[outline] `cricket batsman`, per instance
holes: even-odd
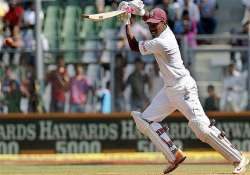
[[[131,50],[139,52],[143,55],[153,54],[159,66],[164,82],[164,86],[154,98],[149,106],[141,113],[136,111],[132,111],[131,114],[137,126],[138,130],[146,136],[149,137],[154,144],[164,155],[170,164],[165,170],[163,174],[168,174],[177,168],[186,158],[185,154],[172,142],[169,136],[166,132],[168,128],[162,126],[161,121],[177,109],[188,119],[188,125],[199,139],[203,142],[207,143],[234,165],[233,173],[236,174],[244,173],[249,162],[249,161],[240,151],[235,148],[225,136],[224,132],[215,127],[214,122],[210,122],[203,109],[200,103],[198,96],[197,86],[195,81],[191,76],[189,72],[184,66],[176,39],[173,33],[167,24],[167,18],[166,14],[162,9],[158,8],[153,9],[149,13],[144,11],[144,3],[140,0],[134,0],[128,2],[122,1],[119,5],[119,9],[127,12],[128,18],[126,21],[126,33],[129,45]],[[130,18],[131,14],[142,16],[144,20],[147,24],[153,39],[144,41],[137,41],[132,32],[130,24]]]

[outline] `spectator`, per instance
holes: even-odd
[[[21,27],[21,22],[22,22],[24,10],[23,7],[19,6],[18,7],[17,0],[10,0],[9,5],[9,10],[5,15],[3,19],[3,20],[6,25],[9,29],[10,29],[11,33],[16,26]]]
[[[121,0],[105,0],[105,5],[112,6],[118,6],[119,2],[123,1]],[[97,0],[97,1],[98,1],[99,0]]]
[[[2,63],[0,61],[0,113],[4,112],[4,105],[5,107],[4,102],[4,97],[2,89],[2,85],[4,74],[4,67]]]
[[[143,2],[147,7],[152,8],[154,5],[156,0],[143,0]]]
[[[97,91],[97,94],[99,98],[101,103],[100,112],[104,113],[108,113],[112,112],[111,98],[110,83],[111,82],[107,82],[105,87]]]
[[[113,10],[117,10],[118,4],[118,2],[122,1],[120,0],[95,0],[95,4],[97,12],[98,13],[103,13],[105,10],[105,6],[110,6]]]
[[[192,1],[194,0],[184,0],[183,2],[179,2],[180,4],[180,13],[179,15],[180,17],[183,16],[183,12],[186,10],[188,11],[189,17],[193,22],[193,20],[196,21],[198,23],[200,20],[200,12],[198,6]]]
[[[17,26],[15,26],[11,32],[11,36],[6,38],[4,41],[4,45],[3,49],[12,49],[10,53],[9,54],[9,64],[12,65],[14,64],[14,60],[16,56],[16,53],[13,52],[14,51],[16,52],[16,50],[21,48],[23,45],[22,38],[21,40],[20,28]],[[3,54],[2,52],[0,56],[0,57],[2,61],[3,55]],[[18,61],[19,63],[19,60]]]
[[[239,70],[240,71],[244,71],[248,69],[248,63],[247,65],[248,59],[248,52],[231,52],[231,55],[232,61],[237,62],[237,54],[238,55],[240,60],[238,62],[240,62],[241,63],[237,65],[237,67]],[[232,39],[231,42],[232,46],[241,47],[248,47],[249,42],[247,38],[246,39],[242,38],[238,39]],[[232,30],[231,33],[233,35],[247,35],[249,27],[248,29],[250,22],[248,21],[244,21],[246,22],[242,25],[242,29],[239,31]]]
[[[53,112],[64,112],[65,106],[65,92],[67,92],[69,88],[69,79],[67,71],[63,57],[59,56],[59,57],[57,60],[57,66],[56,70],[51,71],[47,76],[47,82],[51,83],[51,106],[50,111]]]
[[[24,48],[28,50],[32,50],[35,49],[35,26],[36,20],[35,7],[33,2],[26,2],[26,6],[23,17],[22,34],[22,36],[24,44]],[[28,60],[28,63],[32,65],[35,65],[35,57],[34,52],[29,52],[25,53]],[[41,41],[43,50],[48,50],[47,47],[46,45],[44,49],[44,41],[45,37],[44,34],[41,33]],[[44,16],[43,11],[40,11],[39,16],[41,21],[43,21]],[[45,44],[48,45],[48,43]]]
[[[23,94],[27,94],[26,95],[21,97],[20,106],[20,108],[21,112],[26,113],[29,111],[29,99],[30,95],[29,90],[29,81],[30,80],[26,79],[22,81],[21,80],[20,89]]]
[[[144,63],[138,56],[135,61],[135,67],[134,71],[130,74],[126,83],[126,86],[130,85],[131,87],[131,91],[130,100],[131,110],[133,110],[144,109],[147,105],[149,101],[148,97],[146,96],[145,89],[145,85],[148,84],[149,88],[150,89],[151,89],[151,85],[149,80],[149,76],[144,72]]]
[[[162,2],[157,6],[162,9],[166,12],[166,13],[168,17],[168,25],[171,29],[172,30],[174,29],[174,25],[175,21],[177,18],[177,10],[176,12],[177,8],[175,7],[175,3],[171,4],[171,0],[162,0]]]
[[[21,54],[20,60],[20,64],[19,65],[16,69],[17,73],[19,77],[20,81],[27,79],[35,79],[36,74],[35,73],[35,69],[34,65],[28,63],[27,60],[26,54]]]
[[[15,80],[16,84],[16,87],[18,87],[18,90],[20,86],[18,81],[17,81],[12,69],[11,68],[11,67],[6,66],[4,72],[4,77],[2,79],[2,89],[1,87],[4,96],[8,93],[9,89],[9,86],[10,82]]]
[[[5,17],[5,14],[9,11],[9,7],[8,3],[4,0],[0,0],[0,20],[4,15]]]
[[[41,34],[41,42],[43,51],[49,51],[49,42],[46,36],[42,33]]]
[[[3,16],[5,16],[5,14],[9,11],[9,7],[7,3],[8,2],[3,1],[5,0],[0,0],[0,52],[3,44],[4,38],[4,33],[5,29],[4,29],[5,27],[3,21]]]
[[[250,1],[248,0],[242,0],[242,3],[245,7],[245,11],[244,16],[242,20],[242,24],[244,24],[248,21],[250,21]],[[250,31],[250,27],[249,30],[247,31]]]
[[[118,112],[125,111],[125,106],[126,108],[124,95],[125,85],[124,78],[126,63],[125,59],[121,54],[117,54],[115,59],[116,63],[115,68],[115,74],[114,72],[115,79],[114,96],[115,110]]]
[[[2,52],[2,48],[4,43],[4,32],[5,34],[4,29],[4,25],[1,20],[1,16],[0,19],[0,52]]]
[[[186,10],[184,10],[182,15],[183,15],[181,20],[176,21],[175,26],[174,32],[177,34],[183,34],[188,45],[188,46],[193,48],[197,46],[196,39],[197,29],[197,25],[196,21],[191,19],[188,11]]]
[[[39,106],[39,94],[37,93],[36,78],[36,73],[33,65],[31,64],[27,64],[27,62],[23,61],[27,58],[23,57],[22,57],[20,66],[17,67],[19,68],[18,75],[20,76],[20,80],[25,87],[29,93],[30,95],[28,101],[28,112],[35,112],[42,111],[41,107],[40,109]]]
[[[104,10],[105,6],[105,0],[96,0],[95,3],[97,11],[97,13],[103,13],[105,9]]]
[[[215,16],[215,12],[217,8],[217,4],[216,0],[201,0],[200,4],[199,5],[201,16],[200,24],[200,28],[199,33],[204,34],[213,34],[215,31],[217,23],[216,20]]]
[[[4,111],[5,107],[5,103],[4,96],[2,90],[2,83],[0,80],[0,113],[6,112]]]
[[[88,92],[90,90],[91,86],[91,84],[89,80],[86,76],[84,72],[83,67],[79,64],[77,64],[75,68],[76,74],[75,76],[70,79],[70,83],[69,87],[70,91],[70,112],[85,112],[85,106],[87,102]]]
[[[34,3],[32,2],[27,2],[27,7],[24,12],[23,19],[23,27],[27,28],[26,29],[28,28],[33,30],[35,26],[36,19],[35,19],[36,17]],[[43,20],[43,12],[40,12],[40,16]]]
[[[5,97],[6,105],[7,103],[8,111],[9,113],[16,112],[21,112],[20,107],[22,95],[23,95],[22,91],[18,88],[15,80],[10,80],[8,89],[7,93]]]
[[[209,96],[205,99],[204,108],[205,111],[218,111],[219,109],[219,102],[220,100],[215,91],[215,89],[213,85],[208,85],[207,89],[208,95]]]
[[[28,6],[27,9],[25,9],[23,17],[22,35],[24,45],[24,49],[31,50],[35,48],[35,38],[34,34],[35,20],[35,13],[34,6],[32,2],[28,2],[27,5]],[[35,57],[33,52],[26,52],[28,53],[24,53],[27,60],[28,64],[33,65],[35,65]]]
[[[28,112],[38,112],[43,110],[40,109],[39,111],[39,95],[37,91],[35,80],[29,80],[28,83],[27,89],[29,94],[28,107]]]
[[[247,74],[238,72],[235,68],[235,66],[232,62],[228,67],[227,74],[225,78],[224,77],[223,87],[223,91],[222,97],[220,103],[220,109],[224,111],[228,111],[237,112],[244,110],[246,110],[245,109],[247,105],[246,82]]]
[[[150,96],[149,94],[150,100],[152,100],[154,98],[157,93],[158,92],[159,92],[161,88],[163,88],[164,83],[159,71],[159,67],[156,61],[154,61],[153,64],[153,69],[150,73],[149,78],[150,76],[150,81],[152,86],[149,92]]]
[[[1,61],[0,64],[0,81],[1,83],[4,76],[4,65]]]

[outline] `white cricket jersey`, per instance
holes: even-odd
[[[177,41],[173,33],[169,27],[167,27],[160,35],[160,36],[151,40],[144,41],[140,41],[139,44],[139,48],[142,55],[153,54],[159,66],[164,82],[167,86],[173,86],[177,83],[180,78],[187,76],[185,75],[190,75],[189,71],[186,69],[183,63]]]

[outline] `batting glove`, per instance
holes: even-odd
[[[119,3],[118,10],[123,10],[127,12],[130,7],[129,7],[128,3],[129,2],[123,1]]]
[[[145,14],[144,5],[143,1],[141,0],[133,0],[129,2],[128,1],[128,5],[131,7],[132,11],[131,13],[135,15],[143,16]]]
[[[134,0],[132,1],[128,1],[130,2],[123,1],[119,4],[118,8],[119,10],[123,10],[127,12],[128,13],[136,15],[143,16],[145,13],[143,1],[139,0]]]

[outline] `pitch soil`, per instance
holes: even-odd
[[[166,165],[55,165],[51,166],[37,165],[0,165],[0,175],[161,175]],[[183,164],[170,174],[173,175],[227,175],[232,174],[233,167],[231,165],[227,164]],[[244,175],[250,175],[249,169]]]

